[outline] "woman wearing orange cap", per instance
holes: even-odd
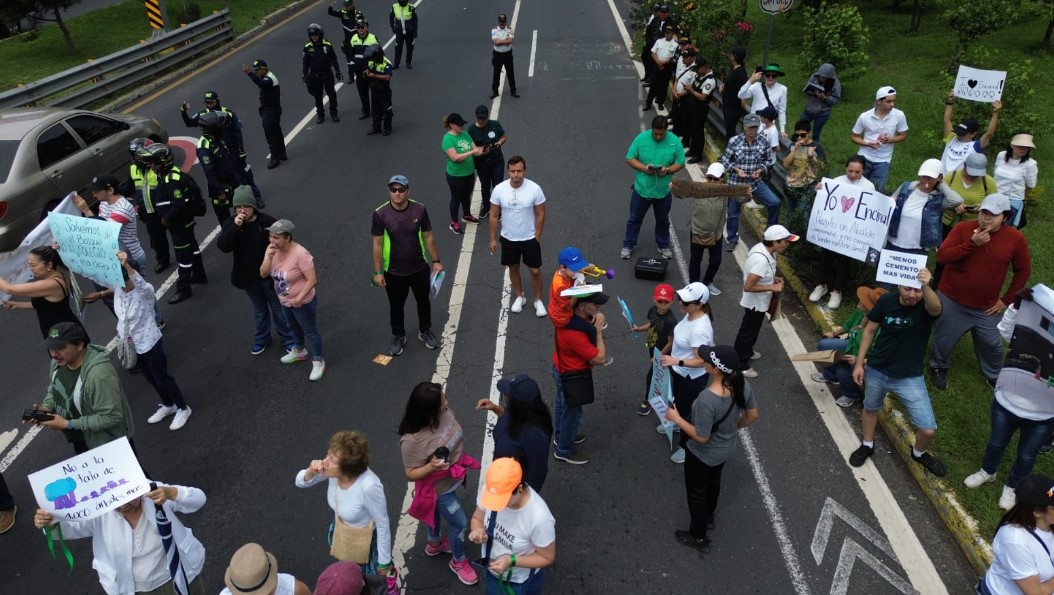
[[[471,518],[469,539],[474,543],[483,545],[484,556],[481,563],[486,571],[486,595],[510,594],[517,595],[534,595],[544,592],[545,570],[554,563],[556,554],[555,533],[555,520],[543,499],[523,479],[522,468],[514,458],[495,459],[487,471],[485,488],[479,495],[477,508]]]

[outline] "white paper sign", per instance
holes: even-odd
[[[28,476],[38,506],[59,520],[86,521],[103,514],[149,492],[149,484],[126,438],[122,437]]]
[[[812,244],[861,261],[866,261],[869,250],[880,250],[885,244],[890,218],[895,206],[893,199],[878,192],[849,184],[837,183],[830,179],[824,178],[814,200],[806,238]]]
[[[926,266],[927,260],[927,255],[902,252],[894,250],[882,249],[878,264],[878,270],[875,281],[883,282],[915,288],[920,288],[921,284],[917,277],[920,270]]]
[[[670,368],[662,366],[661,361],[662,354],[657,348],[653,348],[652,371],[652,381],[648,396],[648,400],[664,429],[671,447],[673,449],[673,433],[676,426],[673,422],[666,419],[666,412],[669,404],[672,400],[670,378]]]
[[[1007,75],[1007,71],[982,70],[966,66],[960,65],[956,78],[954,89],[956,98],[980,102],[990,103],[1001,99]]]

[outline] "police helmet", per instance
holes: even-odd
[[[368,61],[375,62],[383,61],[384,55],[383,48],[377,44],[372,44],[364,51],[364,56]]]
[[[354,0],[343,0],[343,4],[347,7],[355,5],[354,4]]]
[[[209,90],[205,92],[203,98],[205,103],[219,102],[219,96],[217,92]]]
[[[368,21],[364,18],[356,20],[355,25],[356,28],[361,26],[364,27],[369,27],[369,25]]]
[[[135,161],[140,150],[152,144],[151,139],[139,137],[131,140],[128,145],[128,151],[131,158]]]
[[[174,162],[174,156],[169,146],[161,143],[154,143],[145,148],[149,155],[148,163],[157,166],[162,169],[167,169],[171,168]]]
[[[323,34],[323,30],[321,26],[315,23],[312,23],[308,26],[307,31],[309,37],[313,35],[317,35],[321,37]]]
[[[221,111],[211,110],[213,111],[207,111],[198,116],[198,124],[204,129],[211,129],[215,130],[226,126],[228,120],[227,118],[227,114]]]

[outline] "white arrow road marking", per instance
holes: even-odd
[[[901,577],[894,571],[879,560],[853,539],[847,537],[843,543],[838,564],[832,584],[830,595],[847,595],[850,577],[855,560],[859,559],[866,564],[880,576],[901,592],[907,595],[918,593],[911,584]]]
[[[891,558],[897,559],[888,541],[882,534],[875,530],[854,514],[828,496],[822,509],[819,521],[814,532],[811,549],[816,565],[822,564],[824,556],[833,527],[835,517],[841,518],[845,522],[867,538],[869,542],[877,546]]]
[[[897,559],[895,554],[887,539],[880,533],[833,499],[828,497],[825,502],[812,540],[811,551],[816,565],[821,565],[830,539],[836,517],[841,519],[847,524],[865,537],[868,542],[876,546],[892,559]],[[845,595],[848,591],[849,580],[856,558],[865,563],[881,577],[903,593],[911,594],[916,592],[910,583],[851,538],[847,536],[843,542],[830,593],[834,595]]]

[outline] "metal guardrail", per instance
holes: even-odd
[[[155,76],[163,71],[204,51],[233,38],[233,28],[228,8],[140,44],[11,90],[0,93],[0,108],[46,105],[60,107],[82,107],[119,90]],[[48,103],[44,100],[57,95],[61,96]]]

